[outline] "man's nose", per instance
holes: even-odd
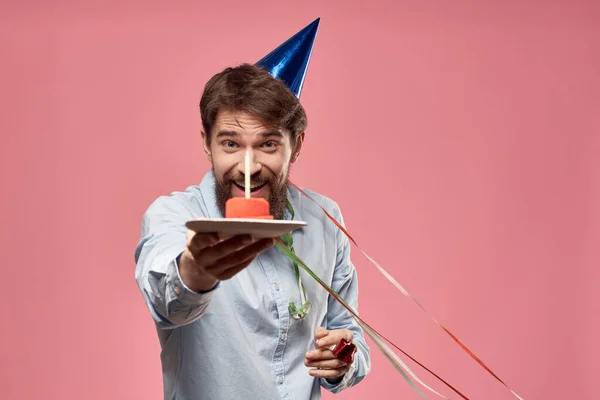
[[[257,160],[253,151],[248,149],[249,167],[249,171],[250,177],[260,171],[262,167],[261,163]],[[238,163],[238,170],[243,176],[245,173],[245,163],[246,165],[245,153],[242,158]]]

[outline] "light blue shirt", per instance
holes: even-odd
[[[312,309],[305,320],[291,318],[288,306],[290,301],[300,304],[300,292],[291,261],[275,246],[260,254],[254,262],[231,279],[221,282],[214,290],[200,294],[187,288],[179,275],[176,258],[186,249],[186,221],[200,217],[223,218],[216,204],[214,192],[215,178],[211,170],[198,186],[190,186],[185,191],[158,198],[144,213],[140,240],[135,252],[136,280],[156,325],[160,344],[165,399],[192,400],[250,400],[261,399],[312,400],[321,398],[321,388],[337,393],[360,382],[370,372],[370,351],[364,339],[363,332],[349,313],[302,269],[301,274]],[[287,195],[294,209],[295,219],[307,222],[307,226],[293,232],[293,241],[296,254],[322,279],[341,295],[353,309],[357,311],[358,285],[356,271],[350,259],[350,242],[317,205],[290,187]],[[309,375],[309,368],[304,365],[305,353],[314,348],[314,331],[319,326],[329,329],[349,329],[353,331],[357,352],[349,371],[337,385]],[[338,204],[324,196],[305,190],[338,221],[344,224]],[[291,215],[286,211],[285,219]]]

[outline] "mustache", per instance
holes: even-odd
[[[245,175],[232,172],[224,174],[224,182],[235,183],[242,186],[245,184]],[[253,185],[260,185],[271,182],[273,180],[273,176],[263,176],[260,171],[250,176],[250,183]]]

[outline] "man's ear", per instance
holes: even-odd
[[[295,146],[292,152],[291,162],[294,163],[298,158],[302,149],[304,140],[305,138],[305,132],[303,132],[297,137]]]
[[[201,133],[203,141],[203,145],[204,151],[206,155],[208,160],[212,163],[212,154],[210,148],[208,137],[206,133],[202,129]]]

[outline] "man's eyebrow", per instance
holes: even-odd
[[[277,131],[270,131],[262,133],[263,140],[264,139],[274,137],[283,138],[283,134],[281,132]]]
[[[224,130],[218,132],[215,137],[218,138],[227,137],[232,138],[236,138],[240,136],[238,132],[234,131]],[[275,130],[273,131],[269,131],[261,133],[261,135],[262,139],[266,139],[274,137],[281,138],[283,138],[283,134],[280,132]]]
[[[233,131],[219,131],[216,136],[216,138],[225,137],[229,137],[233,138],[239,136],[239,135],[237,132]]]

